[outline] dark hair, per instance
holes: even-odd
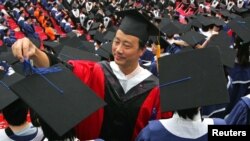
[[[250,65],[249,60],[249,43],[244,43],[246,44],[239,45],[238,48],[237,55],[238,63],[243,67],[248,67]]]
[[[17,100],[2,110],[3,115],[6,120],[8,123],[9,124],[14,126],[18,126],[24,124],[26,122],[28,110],[28,106],[22,101],[19,99]]]
[[[190,118],[188,119],[193,119],[196,114],[198,113],[199,109],[200,108],[189,108],[191,109],[177,110],[178,115],[183,118],[185,119]]]
[[[139,38],[139,49],[143,49],[147,47],[146,46],[145,47],[146,43],[142,42]]]
[[[57,134],[45,121],[40,118],[39,117],[39,121],[45,137],[50,141],[58,140],[62,140],[67,139],[70,141],[74,141],[75,134],[75,130],[73,129],[70,130],[62,136],[61,137],[57,135]]]

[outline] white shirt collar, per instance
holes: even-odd
[[[198,138],[204,135],[208,132],[208,125],[205,123],[201,121],[201,117],[199,112],[197,115],[196,114],[193,120],[189,119],[185,119],[180,117],[179,116],[176,112],[171,119],[166,119],[160,120],[160,121],[165,128],[167,130],[171,133],[179,137],[188,138],[193,139]]]
[[[137,68],[132,72],[130,74],[126,75],[122,72],[117,64],[113,61],[109,63],[111,64],[110,65],[113,72],[116,76],[120,83],[125,93],[126,93],[132,88],[144,80],[151,75],[152,75],[152,73],[145,69],[140,66],[138,62],[138,64]]]

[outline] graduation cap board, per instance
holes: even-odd
[[[15,72],[12,68],[8,68],[8,71],[1,70],[4,68],[2,63],[0,63],[0,95],[0,110],[4,109],[6,107],[18,99],[18,96],[15,95],[13,91],[9,88],[9,86],[22,79],[23,79],[23,76],[19,75],[21,74],[15,73]]]
[[[207,47],[217,47],[219,50],[221,58],[221,60],[223,64],[224,65],[229,67],[233,67],[235,62],[236,52],[236,50],[230,48],[231,40],[231,39],[225,31],[221,31],[218,35],[213,35],[210,39],[207,45]]]
[[[159,73],[160,83],[161,101],[162,105],[161,106],[163,111],[172,111],[197,107],[216,104],[225,103],[229,101],[226,85],[226,81],[223,70],[223,67],[220,60],[219,52],[217,48],[206,48],[202,49],[199,49],[162,57],[159,60]]]
[[[206,36],[203,35],[195,31],[190,31],[186,33],[182,36],[181,37],[182,40],[188,43],[191,47],[196,47],[194,46],[204,40]]]
[[[133,10],[128,10],[122,11],[115,13],[120,17],[124,17],[119,27],[119,29],[123,31],[125,34],[132,35],[138,37],[143,44],[146,44],[147,40],[150,35],[155,36],[160,35],[160,32],[158,28],[152,23],[142,14],[136,9],[131,9]]]
[[[105,58],[109,60],[111,59],[113,55],[112,52],[112,43],[110,42],[108,43],[106,43],[101,46],[96,52],[96,54],[98,54],[100,56]]]
[[[0,47],[0,61],[6,61],[9,65],[10,63],[10,65],[15,63],[19,61],[13,56],[13,55],[10,47],[5,46],[1,46],[3,47]]]
[[[66,62],[70,60],[84,60],[97,61],[95,62],[100,61],[100,58],[94,54],[87,51],[83,49],[78,48],[74,48],[66,46],[63,46],[58,55],[59,60],[64,61],[62,62]]]
[[[77,124],[81,121],[100,108],[105,105],[105,102],[100,99],[92,90],[81,82],[71,71],[61,64],[56,65],[51,67],[56,67],[60,71],[44,74],[33,74],[25,78],[10,86],[11,89],[30,107],[38,114],[40,118],[44,121],[60,136],[64,135],[67,131],[71,129]]]
[[[66,62],[70,60],[86,60],[97,61],[95,62],[100,61],[100,57],[94,54],[94,48],[93,43],[88,42],[86,41],[82,41],[76,37],[74,37],[70,40],[67,40],[62,43],[56,44],[58,43],[54,43],[48,42],[50,43],[44,43],[48,46],[56,51],[56,54],[55,54],[58,59],[63,62]],[[77,41],[76,46],[72,45],[76,41]],[[76,38],[75,40],[73,39]]]
[[[179,28],[178,29],[178,25],[177,27],[173,22],[169,22],[169,23],[161,28],[161,31],[165,33],[167,35],[172,35],[177,34],[181,32]]]
[[[247,21],[243,19],[235,19],[231,20],[228,24],[229,27],[243,40],[243,43],[246,43],[250,42],[250,35],[249,37],[250,29],[250,22]]]

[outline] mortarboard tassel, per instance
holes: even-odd
[[[160,44],[159,37],[157,37],[157,41],[158,43],[157,47],[156,54],[157,59],[160,58],[161,52],[161,48]]]
[[[53,73],[57,72],[62,71],[62,69],[58,67],[42,68],[34,68],[31,64],[29,60],[25,60],[23,64],[24,68],[23,66],[23,69],[26,75],[28,74],[32,75],[30,74],[37,74],[39,75],[44,79],[51,85],[56,89],[62,94],[63,92],[63,90],[56,86],[54,83],[44,76],[44,74]]]

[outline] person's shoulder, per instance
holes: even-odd
[[[5,129],[0,129],[0,137],[1,141],[14,141],[10,139],[7,135],[5,131]]]

